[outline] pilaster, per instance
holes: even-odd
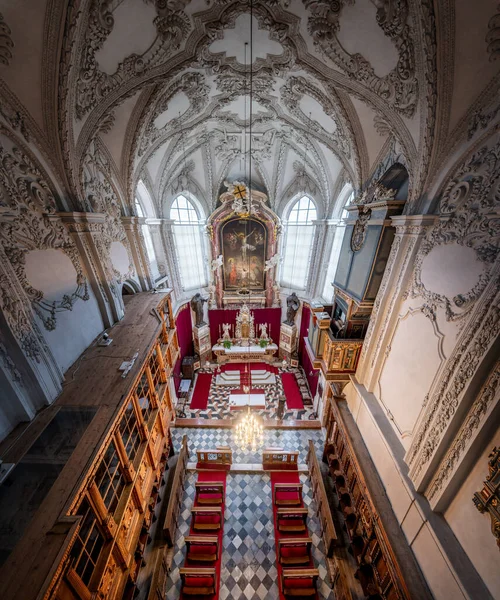
[[[146,291],[154,287],[154,278],[151,272],[149,260],[147,254],[142,230],[142,226],[146,224],[146,218],[133,216],[131,217],[120,217],[129,242],[136,271],[143,291]]]
[[[69,213],[57,213],[63,222],[67,225],[85,266],[89,281],[97,301],[105,327],[109,327],[124,317],[124,307],[118,285],[113,274],[113,269],[106,254],[103,250],[103,244],[102,233],[106,218],[104,213],[73,212]]]
[[[161,229],[162,237],[166,251],[166,255],[168,266],[171,276],[171,287],[173,288],[176,300],[182,296],[182,285],[180,280],[178,260],[175,248],[173,226],[175,221],[170,219],[163,219],[162,222]]]

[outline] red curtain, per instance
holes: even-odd
[[[254,316],[257,336],[259,335],[258,325],[264,323],[268,324],[268,333],[275,343],[279,345],[281,317],[281,307],[273,308],[251,309],[251,311]],[[209,316],[211,343],[214,345],[222,334],[222,323],[229,323],[235,327],[236,323],[236,316],[239,310],[233,309],[213,309],[209,311]]]
[[[315,397],[318,381],[319,371],[313,369],[312,363],[309,357],[304,339],[308,336],[310,319],[310,307],[304,304],[302,311],[302,317],[300,329],[299,350],[299,355],[300,363],[304,369],[311,393],[313,398]]]
[[[176,325],[180,351],[180,356],[174,368],[174,378],[176,391],[178,390],[181,378],[180,376],[181,372],[182,359],[186,356],[192,356],[194,353],[192,334],[192,327],[191,312],[189,308],[189,303],[180,309],[176,319]]]

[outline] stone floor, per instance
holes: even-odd
[[[225,517],[220,589],[219,599],[224,600],[278,600],[278,590],[274,530],[270,478],[268,474],[236,474],[227,476]],[[166,600],[172,600],[180,598],[181,583],[179,572],[185,561],[185,548],[184,539],[189,532],[194,491],[194,487],[197,477],[196,473],[190,473],[187,477],[182,509],[175,542],[175,553],[172,567],[167,584]],[[309,509],[308,527],[313,543],[313,557],[315,565],[319,571],[318,594],[319,600],[333,600],[335,596],[328,581],[319,523],[315,515],[315,507],[307,476],[301,475],[300,479],[303,484],[304,505]]]
[[[184,434],[188,435],[188,444],[190,452],[189,462],[196,462],[196,450],[206,450],[213,449],[219,446],[229,446],[233,451],[233,463],[244,464],[262,464],[262,449],[255,453],[250,450],[243,450],[237,446],[234,440],[234,433],[232,429],[198,428],[180,428],[174,427],[171,432],[175,451],[179,451],[182,438]],[[322,430],[289,430],[265,429],[262,448],[275,447],[280,447],[286,450],[299,450],[299,463],[305,463],[310,438],[314,442],[318,457],[322,456],[324,440]]]
[[[276,560],[270,477],[267,473],[254,474],[229,474],[227,480],[220,595],[220,600],[278,600]],[[231,432],[223,429],[190,429],[174,428],[172,432],[174,445],[178,452],[183,433],[187,433],[189,437],[190,461],[194,461],[196,449],[208,449],[217,445],[230,445],[233,450],[233,463],[261,463],[261,452],[256,453],[238,450],[233,441]],[[179,571],[185,560],[185,549],[184,538],[189,532],[195,484],[197,477],[196,473],[188,473],[176,537],[174,559],[167,585],[166,599],[171,600],[179,598],[181,585]],[[315,513],[315,505],[307,476],[302,474],[304,504],[309,510],[308,528],[313,542],[313,554],[314,562],[320,573],[318,596],[320,600],[335,600],[328,580],[325,564],[323,542],[321,538],[320,525]],[[322,431],[294,430],[287,431],[265,430],[264,446],[280,446],[287,450],[300,450],[299,462],[304,464],[309,440],[313,439],[317,454],[321,457],[323,442]]]
[[[215,383],[216,378],[214,370],[200,369],[200,372],[210,372],[214,374],[211,385],[207,408],[203,410],[190,410],[189,405],[190,400],[188,399],[184,408],[184,418],[225,419],[237,419],[242,412],[229,410],[228,398],[233,386],[222,386]],[[304,408],[299,410],[286,410],[283,419],[307,420],[315,418],[310,395],[305,374],[302,368],[288,368],[286,372],[294,372],[304,403]],[[278,406],[278,399],[283,393],[283,386],[279,374],[276,379],[276,384],[261,386],[266,396],[266,410],[253,411],[265,419],[275,419]],[[279,368],[279,373],[284,372]],[[181,416],[178,410],[178,415]]]

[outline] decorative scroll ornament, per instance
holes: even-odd
[[[500,549],[500,447],[494,447],[489,456],[488,467],[489,473],[487,477],[482,490],[474,494],[473,501],[477,509],[482,513],[489,513],[491,521],[491,530],[497,541],[497,544]]]
[[[408,24],[409,10],[407,0],[384,0],[377,2],[377,21],[384,33],[394,44],[398,53],[398,63],[390,73],[383,77],[378,76],[369,61],[360,54],[350,54],[343,48],[336,35],[340,28],[340,17],[344,6],[349,0],[303,0],[303,4],[309,9],[308,30],[319,50],[352,78],[377,94],[390,106],[403,115],[411,118],[415,114],[418,98],[418,86],[415,65],[415,54],[413,38],[413,29]]]
[[[496,264],[500,251],[500,221],[497,216],[500,205],[500,142],[490,148],[484,147],[477,152],[459,168],[444,190],[439,207],[440,218],[437,224],[429,230],[423,241],[416,259],[411,289],[405,293],[405,297],[423,297],[434,312],[438,306],[444,306],[447,320],[453,321],[464,317],[475,302],[481,295],[490,281],[490,274]],[[421,281],[422,266],[425,258],[436,246],[454,243],[474,249],[478,260],[484,264],[484,269],[475,286],[467,292],[450,299],[440,294],[428,290]]]
[[[488,32],[486,36],[487,49],[489,56],[489,60],[492,61],[497,60],[500,56],[500,3],[497,7],[497,13],[490,20],[488,24]]]
[[[355,223],[352,234],[350,243],[351,249],[354,252],[360,251],[364,243],[366,237],[367,225],[371,217],[371,209],[363,207],[359,209],[358,218]]]
[[[175,2],[175,8],[169,6],[173,3],[157,0],[156,5],[158,16],[153,20],[157,31],[157,36],[146,52],[141,55],[133,54],[126,57],[119,65],[115,73],[109,75],[100,70],[96,57],[97,52],[102,48],[114,25],[113,7],[117,5],[106,0],[95,0],[91,3],[87,34],[78,77],[76,95],[76,116],[81,119],[104,98],[134,76],[140,75],[168,58],[177,50],[190,31],[190,20],[180,7],[184,8],[187,2]]]
[[[34,310],[47,330],[54,330],[56,326],[56,313],[71,310],[78,299],[86,301],[89,297],[87,281],[80,261],[78,251],[65,227],[59,219],[49,216],[57,210],[55,199],[42,174],[28,156],[15,146],[8,150],[0,143],[0,242],[4,252],[15,272],[18,279]],[[42,291],[33,288],[26,276],[26,255],[31,251],[48,249],[62,250],[70,259],[76,272],[76,288],[71,294],[64,294],[60,300],[47,301]]]
[[[8,66],[12,57],[12,50],[14,46],[11,36],[11,30],[5,22],[1,13],[0,15],[0,64]]]

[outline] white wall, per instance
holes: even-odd
[[[490,591],[495,598],[500,598],[500,578],[499,549],[491,529],[491,522],[489,515],[480,513],[472,501],[474,493],[480,491],[488,474],[488,457],[494,446],[500,446],[500,426],[489,442],[446,511],[444,517]]]

